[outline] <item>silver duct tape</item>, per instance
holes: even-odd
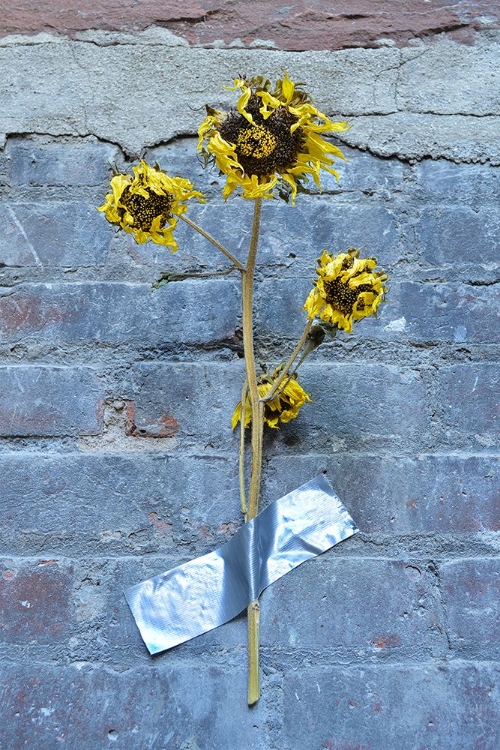
[[[322,553],[359,530],[324,475],[319,476],[272,503],[255,518],[240,528],[228,542],[218,549],[127,589],[125,596],[149,652],[154,654],[177,645],[227,622],[237,615],[268,586],[305,561]]]

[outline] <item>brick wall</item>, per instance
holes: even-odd
[[[494,3],[436,4],[414,16],[366,2],[349,24],[343,8],[346,41],[320,44],[320,24],[331,33],[334,21],[321,3],[266,6],[258,31],[241,32],[236,4],[188,3],[180,18],[175,4],[124,4],[120,20],[107,10],[78,12],[67,2],[51,4],[44,17],[16,12],[2,20],[7,36],[0,49],[5,106],[0,121],[6,140],[0,158],[0,497],[2,502],[0,604],[2,670],[1,747],[18,748],[233,750],[497,750],[500,610],[498,413],[500,181],[498,158],[499,123],[497,18]],[[282,63],[304,69],[328,112],[353,117],[340,184],[326,178],[324,193],[299,198],[296,209],[273,201],[264,205],[257,299],[257,343],[262,359],[279,360],[303,329],[301,308],[320,249],[357,245],[374,254],[391,275],[390,292],[378,320],[362,321],[353,337],[342,335],[313,354],[303,370],[302,384],[314,398],[297,419],[265,439],[264,503],[326,470],[362,533],[281,579],[263,595],[262,652],[263,697],[253,711],[246,707],[246,631],[244,617],[153,659],[147,653],[122,595],[123,588],[222,545],[240,525],[237,472],[237,441],[229,425],[242,380],[240,299],[236,274],[187,280],[152,289],[160,271],[224,270],[227,261],[183,224],[178,230],[178,254],[116,234],[96,210],[107,187],[110,164],[129,168],[142,137],[148,159],[190,177],[211,199],[189,214],[240,254],[247,241],[252,206],[236,198],[223,205],[216,173],[203,172],[194,155],[197,112],[190,111],[183,84],[211,102],[239,65],[258,63],[274,75]],[[155,55],[179,64],[174,91],[165,93],[165,127],[147,101],[120,101],[120,76],[155,82]],[[450,79],[446,97],[436,104],[436,59]],[[188,76],[194,61],[207,65],[208,93]],[[173,97],[185,120],[177,133],[168,108]],[[368,47],[391,34],[402,49]],[[452,15],[460,14],[462,37],[452,38]],[[430,40],[421,33],[433,24],[446,35]],[[275,51],[298,49],[298,29],[304,30],[300,57]],[[258,51],[246,49],[256,38],[273,40]],[[372,80],[370,101],[358,93],[365,80]],[[397,81],[393,80],[392,54],[398,54]],[[334,85],[324,74],[335,68]]]

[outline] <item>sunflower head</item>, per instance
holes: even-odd
[[[311,402],[311,398],[300,385],[294,375],[285,378],[283,385],[269,401],[265,402],[264,411],[264,423],[274,429],[278,429],[278,423],[286,423],[297,417],[300,409],[307,402]],[[257,387],[261,398],[265,397],[271,389],[275,379],[279,372],[279,368],[274,372],[274,376],[265,374],[260,376]],[[245,403],[244,428],[251,423],[251,409],[250,400],[248,396]],[[241,419],[241,402],[239,402],[234,411],[231,424],[234,430]]]
[[[229,89],[241,92],[235,109],[229,113],[207,107],[207,116],[200,125],[198,147],[207,162],[213,161],[227,179],[222,193],[225,199],[237,188],[246,199],[274,197],[275,191],[285,199],[291,198],[294,204],[297,192],[311,177],[321,190],[320,169],[339,177],[333,166],[335,157],[344,158],[341,151],[323,138],[321,134],[345,131],[350,127],[346,122],[333,122],[314,106],[308,93],[304,91],[284,73],[283,79],[277,80],[274,89],[265,77],[237,78]]]
[[[355,321],[376,313],[380,304],[384,299],[387,290],[385,284],[389,277],[385,272],[374,270],[377,263],[375,258],[359,258],[359,250],[350,247],[346,253],[331,255],[325,250],[320,258],[317,270],[318,278],[307,298],[304,307],[311,319],[317,316],[322,320],[350,332]]]
[[[133,170],[133,175],[116,173],[110,181],[111,192],[105,196],[106,202],[98,210],[104,212],[106,219],[111,223],[134,235],[136,242],[142,244],[150,240],[157,244],[165,245],[174,253],[178,246],[173,234],[177,221],[177,217],[187,210],[186,201],[192,197],[204,203],[204,195],[195,190],[191,182],[185,178],[170,176],[156,165],[152,167],[142,160]]]

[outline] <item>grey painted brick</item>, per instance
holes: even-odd
[[[4,714],[1,731],[4,747],[19,748],[35,744],[41,750],[51,750],[61,743],[70,750],[92,750],[110,745],[119,749],[138,750],[149,748],[184,750],[189,747],[207,750],[233,750],[239,746],[254,750],[265,748],[263,711],[260,707],[250,713],[246,705],[246,679],[243,667],[173,665],[156,660],[155,665],[123,671],[80,663],[64,667],[38,664],[35,672],[32,665],[6,667],[3,674]],[[229,709],[231,713],[231,722],[226,718]]]
[[[365,256],[376,255],[381,263],[394,262],[403,253],[398,226],[399,219],[397,210],[368,201],[357,203],[339,203],[328,196],[309,198],[300,196],[295,207],[276,201],[265,202],[262,209],[262,218],[257,265],[263,268],[270,265],[285,265],[288,275],[309,273],[314,278],[317,259],[325,248],[333,252],[343,252],[350,246],[361,247]],[[208,204],[204,206],[194,206],[190,209],[189,216],[230,249],[237,257],[244,260],[248,251],[252,218],[251,202],[236,197],[225,204]],[[180,221],[177,235],[181,252],[192,252],[201,259],[217,258],[219,252],[189,228],[184,229]]]
[[[301,370],[300,382],[313,399],[313,403],[306,404],[297,418],[277,431],[268,431],[270,442],[283,440],[293,446],[295,452],[337,444],[353,449],[370,446],[402,445],[407,451],[411,445],[422,445],[430,428],[430,419],[427,413],[425,385],[421,375],[416,371],[381,365],[331,364],[305,364]],[[135,401],[138,417],[145,420],[158,418],[161,413],[175,417],[180,426],[179,439],[200,441],[213,448],[223,445],[234,451],[237,445],[237,435],[231,436],[230,422],[233,411],[240,398],[243,379],[243,363],[234,361],[223,365],[212,363],[145,363],[134,367],[130,395]]]
[[[500,559],[482,559],[454,560],[442,565],[441,576],[443,591],[443,599],[446,611],[447,631],[452,647],[461,652],[469,652],[479,658],[491,659],[500,657]]]
[[[337,143],[347,160],[337,160],[334,167],[339,175],[339,181],[332,175],[326,172],[320,175],[324,192],[344,192],[359,191],[370,195],[374,193],[381,194],[385,199],[389,199],[404,190],[405,185],[404,180],[409,168],[396,160],[382,160],[368,153],[346,147],[341,143]]]
[[[296,452],[335,445],[337,450],[342,446],[354,450],[362,448],[374,447],[378,450],[388,446],[400,446],[405,452],[412,446],[423,446],[428,438],[430,425],[424,376],[417,371],[390,365],[366,364],[306,364],[301,368],[299,381],[314,401],[305,405],[296,419],[283,427],[286,442],[293,446]]]
[[[397,87],[398,108],[418,112],[430,112],[443,115],[452,113],[487,115],[500,112],[500,104],[497,93],[500,85],[500,72],[496,63],[492,60],[487,62],[484,55],[486,48],[482,45],[479,53],[471,46],[450,44],[445,55],[443,48],[431,45],[422,50],[422,54],[409,55],[401,66]],[[423,65],[429,66],[424,74]],[[456,64],[460,58],[460,66]]]
[[[390,329],[392,334],[399,321],[403,321],[404,333],[412,340],[480,343],[494,343],[500,341],[500,296],[497,285],[485,286],[477,286],[465,284],[426,283],[422,284],[404,282],[400,285],[393,285],[388,295],[388,301],[381,313],[384,325],[382,329],[376,328],[376,333]],[[392,323],[387,323],[387,317],[393,317]]]
[[[0,564],[1,575],[0,580],[0,641],[7,643],[29,644],[56,644],[68,638],[71,632],[71,597],[73,582],[73,569],[71,565],[48,559],[32,561],[1,559]]]
[[[489,165],[467,164],[457,164],[447,160],[433,160],[425,159],[414,168],[423,195],[432,202],[437,202],[475,205],[477,208],[487,203],[498,203],[500,196],[500,169]]]
[[[384,340],[388,339],[438,342],[475,342],[496,343],[499,339],[500,296],[497,285],[475,285],[451,283],[433,283],[399,282],[395,279],[388,282],[388,289],[384,303],[380,307],[376,318],[372,316],[355,323],[352,334],[340,333],[343,339],[352,338]],[[281,279],[277,281],[265,281],[259,285],[257,292],[258,298],[259,323],[264,333],[270,333],[274,336],[284,335],[298,340],[307,320],[303,305],[313,286],[312,273],[311,278]]]
[[[325,470],[334,488],[364,533],[407,534],[465,534],[500,530],[500,519],[498,511],[498,487],[500,475],[500,459],[496,457],[443,455],[397,456],[380,456],[363,454],[314,455],[286,457],[278,455],[272,459],[265,481],[265,499],[270,501],[294,489]]]
[[[102,427],[102,391],[92,370],[83,367],[78,368],[25,366],[0,367],[0,436],[54,436],[96,434],[100,432]]]
[[[233,457],[184,456],[140,454],[99,453],[88,455],[34,455],[20,453],[0,456],[4,518],[0,531],[0,546],[6,555],[71,555],[76,558],[90,554],[99,556],[159,553],[170,557],[170,564],[175,565],[194,555],[203,554],[226,542],[241,521],[237,469]]]
[[[417,235],[425,260],[434,265],[447,264],[456,265],[462,263],[480,264],[485,263],[496,263],[498,259],[498,247],[500,239],[500,211],[498,204],[472,209],[465,205],[447,206],[432,206],[423,209],[416,225]]]
[[[281,747],[287,750],[303,750],[309,748],[336,750],[401,750],[409,748],[416,750],[469,750],[474,747],[483,750],[497,750],[500,713],[496,686],[500,677],[499,665],[458,663],[449,665],[428,663],[417,666],[408,664],[394,665],[365,665],[353,667],[310,668],[291,671],[284,675],[283,686],[285,695],[284,732]]]
[[[165,342],[202,343],[225,338],[233,338],[238,319],[240,304],[235,285],[228,280],[211,279],[200,282],[190,280],[169,284],[156,290],[145,284],[108,283],[26,284],[0,299],[0,327],[4,340],[17,341],[35,338],[56,341],[95,341],[116,343],[138,341],[142,344],[156,345]]]
[[[244,379],[244,366],[242,361],[235,361],[223,363],[143,363],[132,368],[131,375],[130,394],[135,403],[137,417],[144,420],[157,419],[160,414],[167,414],[175,418],[179,424],[178,439],[185,441],[201,441],[205,447],[213,449],[222,446],[237,451],[239,437],[231,431],[231,418],[234,410],[241,397],[241,391]]]
[[[499,439],[499,420],[498,407],[500,392],[500,376],[498,366],[494,363],[465,363],[441,368],[438,375],[438,401],[444,412],[443,421],[450,437],[461,445],[472,438],[479,445],[493,446]]]
[[[0,224],[5,228],[0,237],[0,263],[9,266],[91,266],[103,262],[113,231],[112,227],[97,211],[95,206],[77,202],[17,203],[4,201],[0,205]]]
[[[341,202],[328,196],[298,199],[295,207],[289,206],[283,208],[279,201],[264,204],[262,212],[263,228],[261,238],[260,262],[284,261],[293,253],[299,261],[295,265],[315,276],[316,260],[324,249],[338,254],[353,246],[361,249],[363,256],[376,256],[380,263],[393,262],[401,256],[403,249],[398,227],[399,219],[398,210],[370,200],[364,200],[355,203]]]
[[[22,139],[10,139],[5,149],[10,161],[9,176],[11,184],[40,186],[44,185],[65,186],[88,186],[104,184],[113,176],[109,165],[115,163],[119,152],[116,146],[92,140],[79,140],[62,143],[55,141],[44,143]]]
[[[335,559],[335,548],[317,560],[310,561],[281,579],[267,590],[263,599],[262,616],[262,644],[274,647],[293,648],[355,650],[357,655],[394,654],[404,653],[418,657],[425,653],[429,654],[444,645],[433,577],[420,565],[399,560]]]

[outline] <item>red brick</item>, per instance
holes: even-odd
[[[416,0],[403,6],[390,0],[340,0],[333,6],[321,0],[296,0],[284,5],[253,0],[243,3],[220,0],[189,0],[181,5],[175,0],[149,0],[139,3],[128,0],[104,0],[100,3],[71,0],[43,0],[35,6],[28,0],[23,0],[3,11],[0,23],[0,34],[23,33],[31,34],[44,31],[72,34],[85,29],[140,30],[154,24],[161,24],[193,45],[205,45],[221,40],[228,44],[239,38],[246,46],[257,40],[265,40],[284,50],[321,50],[376,46],[378,39],[390,39],[400,46],[415,38],[427,38],[444,33],[456,40],[467,43],[473,41],[475,31],[481,28],[484,16],[488,19],[488,29],[498,28],[499,21],[498,4],[493,0],[477,0],[472,4],[434,0],[432,5],[424,0]]]

